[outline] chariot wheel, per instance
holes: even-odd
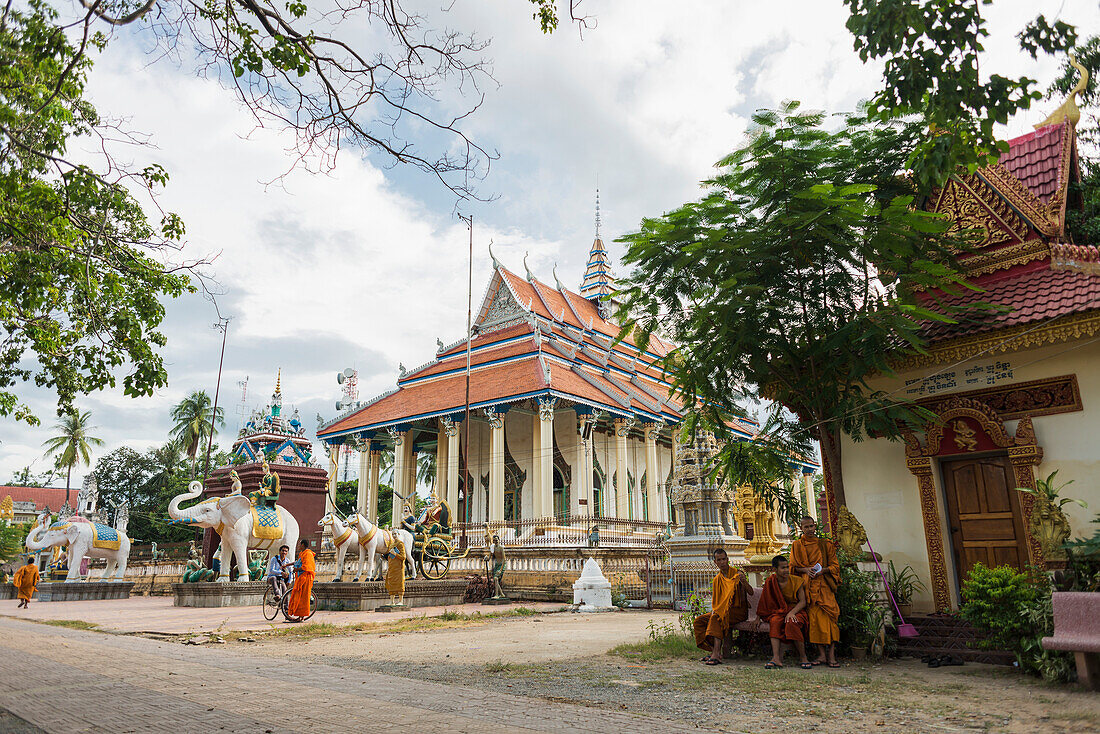
[[[282,605],[282,599],[276,601],[274,589],[269,585],[265,592],[262,604],[263,614],[268,621],[273,621],[279,613]]]
[[[431,538],[425,543],[420,556],[420,569],[423,576],[429,579],[437,580],[445,576],[449,568],[450,558],[450,548],[444,541],[438,538]]]

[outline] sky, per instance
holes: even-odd
[[[222,334],[211,327],[220,313],[230,318],[219,397],[227,418],[218,444],[228,450],[243,414],[266,403],[281,368],[285,413],[297,407],[312,438],[317,414],[331,420],[341,392],[335,374],[348,367],[358,370],[361,401],[394,387],[400,363],[411,369],[433,358],[437,338],[450,344],[465,333],[468,231],[456,214],[474,215],[474,309],[484,294],[491,271],[488,243],[505,266],[522,272],[524,255],[538,278],[578,287],[594,232],[594,199],[599,180],[603,238],[617,264],[624,248],[613,240],[636,229],[642,217],[657,216],[697,197],[716,160],[740,145],[753,111],[796,98],[807,108],[844,113],[874,94],[881,81],[881,66],[860,63],[844,25],[847,15],[840,0],[715,0],[681,4],[585,0],[581,8],[598,22],[582,34],[564,19],[557,33],[544,36],[531,18],[531,4],[520,0],[456,0],[452,3],[412,3],[440,25],[474,32],[488,40],[495,84],[484,86],[485,102],[462,126],[475,141],[500,154],[478,190],[488,203],[460,203],[433,178],[354,149],[340,151],[334,171],[318,174],[298,167],[272,185],[291,165],[292,135],[273,124],[261,126],[216,79],[200,78],[188,61],[151,55],[140,28],[119,30],[91,73],[88,93],[102,114],[125,119],[131,128],[149,134],[154,147],[129,153],[136,160],[162,163],[172,178],[160,202],[187,222],[186,258],[211,257],[218,306],[196,294],[169,301],[163,327],[169,384],[150,398],[131,399],[114,389],[80,399],[104,443],[96,457],[124,445],[143,451],[167,440],[172,406],[193,390],[215,391]],[[1076,24],[1084,34],[1100,30],[1100,6],[1093,0],[1001,1],[986,10],[991,29],[981,67],[1008,76],[1027,74],[1046,88],[1059,62],[1047,56],[1036,61],[1019,51],[1013,35],[1038,12]],[[0,484],[25,465],[43,471],[42,444],[52,434],[57,402],[51,393],[25,384],[18,391],[43,421],[37,428],[0,417]],[[1022,134],[1060,103],[1046,100],[1001,132],[1007,136]],[[348,30],[369,49],[367,29]],[[88,469],[77,469],[74,486]]]

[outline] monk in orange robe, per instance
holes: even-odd
[[[804,635],[808,621],[806,592],[804,578],[790,573],[790,566],[785,556],[777,555],[771,560],[775,572],[766,580],[757,609],[758,616],[769,623],[769,633],[773,657],[764,667],[769,669],[782,668],[782,647],[785,642],[794,646],[799,655],[802,669],[811,669],[812,665],[806,654]]]
[[[840,568],[834,543],[816,536],[816,521],[807,515],[800,520],[802,536],[791,544],[791,560],[792,572],[803,577],[806,582],[806,592],[809,605],[808,617],[810,642],[818,646],[819,653],[813,664],[826,664],[831,668],[839,668],[835,653],[835,645],[839,638],[838,620],[840,611],[835,595],[835,591],[840,582]]]
[[[26,565],[19,568],[14,575],[13,582],[18,591],[17,595],[19,600],[18,608],[29,608],[29,602],[36,591],[37,586],[40,577],[39,572],[33,561],[33,557],[28,556]]]
[[[747,619],[748,613],[747,597],[752,591],[743,573],[730,566],[725,549],[719,548],[713,552],[713,560],[719,571],[712,583],[712,611],[696,618],[694,622],[694,633],[698,647],[710,653],[702,661],[709,666],[721,664],[727,642],[732,642],[731,633],[733,626]]]
[[[292,591],[287,605],[288,621],[299,622],[310,615],[310,602],[312,587],[315,577],[315,557],[313,551],[309,550],[308,540],[302,538],[299,542],[298,558],[296,565],[300,564]]]

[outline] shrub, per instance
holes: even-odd
[[[1052,587],[1045,573],[1024,573],[1007,566],[989,568],[979,563],[972,568],[962,588],[963,603],[960,614],[975,628],[988,637],[980,646],[1008,650],[1015,653],[1020,670],[1026,673],[1040,676],[1049,681],[1069,681],[1075,676],[1072,656],[1066,652],[1044,650],[1041,644],[1042,638],[1053,634]]]
[[[855,648],[866,648],[869,642],[880,634],[886,615],[886,610],[880,602],[878,594],[878,576],[876,572],[860,570],[856,564],[856,558],[850,557],[841,550],[837,550],[841,569],[841,582],[836,591],[836,597],[840,612],[838,623],[840,634],[839,652],[846,653]]]
[[[698,595],[693,593],[687,601],[687,608],[682,611],[679,616],[679,625],[684,634],[694,637],[694,620],[699,616],[707,612],[705,603]]]

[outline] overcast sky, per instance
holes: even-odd
[[[841,0],[723,0],[676,4],[644,0],[611,3],[586,0],[582,8],[599,22],[582,37],[566,23],[551,37],[540,33],[525,0],[457,0],[446,14],[449,1],[422,6],[443,24],[488,36],[497,86],[486,87],[486,101],[464,128],[483,146],[500,152],[480,193],[497,197],[490,203],[459,207],[475,216],[474,308],[490,276],[489,240],[505,265],[520,270],[525,251],[535,275],[550,282],[554,265],[564,284],[578,286],[593,234],[594,194],[599,176],[605,239],[616,262],[623,250],[612,240],[634,229],[642,217],[658,215],[700,195],[697,182],[713,173],[713,162],[740,144],[751,112],[790,98],[829,112],[849,111],[878,88],[881,68],[860,63],[853,49]],[[399,363],[412,368],[433,358],[437,337],[448,343],[461,338],[465,328],[467,231],[454,214],[455,199],[428,175],[388,168],[381,159],[345,149],[332,176],[294,171],[277,188],[264,185],[287,169],[292,138],[275,128],[255,129],[255,121],[218,82],[197,78],[188,64],[150,58],[128,30],[118,34],[92,70],[90,94],[102,114],[129,118],[132,128],[149,133],[157,149],[134,154],[163,163],[172,177],[162,203],[186,219],[188,256],[217,255],[213,271],[225,293],[218,301],[222,313],[232,317],[220,392],[228,423],[219,443],[227,449],[236,433],[242,396],[238,383],[248,378],[247,407],[258,407],[270,396],[280,366],[285,405],[298,407],[312,436],[316,413],[334,418],[338,371],[350,366],[360,371],[361,400],[394,387]],[[169,385],[152,398],[132,400],[115,391],[80,399],[106,443],[97,456],[125,444],[143,451],[166,440],[171,406],[194,388],[214,392],[220,344],[214,305],[195,295],[170,302],[164,326]],[[1045,85],[1054,77],[1057,61],[1019,53],[1013,36],[1034,14],[1059,15],[1085,33],[1100,30],[1100,11],[1095,0],[1002,1],[985,11],[992,21],[982,68],[1009,76],[1027,74]],[[0,418],[0,483],[24,465],[45,469],[41,444],[51,434],[55,405],[52,395],[28,386],[20,391],[44,422],[38,429]],[[1053,100],[1012,123],[1006,134],[1024,133],[1059,103]]]

